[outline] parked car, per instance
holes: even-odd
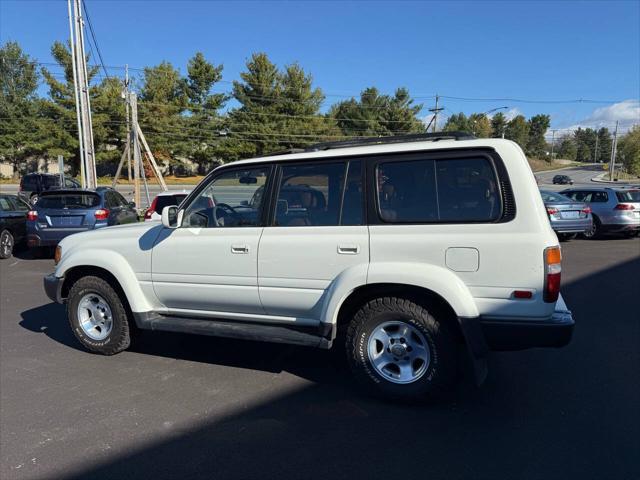
[[[560,193],[575,201],[587,203],[592,208],[593,224],[592,229],[584,234],[586,238],[593,238],[605,233],[621,233],[627,236],[637,235],[640,230],[640,190],[621,188],[597,187],[579,188],[565,190]]]
[[[449,132],[318,145],[303,151],[235,162],[217,168],[178,206],[164,207],[161,222],[102,229],[66,237],[56,249],[56,270],[44,279],[45,292],[55,302],[66,302],[71,328],[83,347],[109,356],[130,347],[130,328],[176,331],[329,348],[335,345],[345,349],[355,377],[372,392],[392,399],[432,398],[455,385],[461,367],[468,364],[478,384],[487,376],[487,351],[565,346],[570,340],[575,323],[560,294],[561,252],[527,160],[518,144],[504,139],[470,139],[468,135]]]
[[[565,175],[555,175],[553,178],[553,184],[559,184],[564,185],[566,184],[573,185],[573,181],[569,176]]]
[[[29,246],[37,255],[43,248],[56,246],[63,238],[75,233],[102,228],[108,226],[137,222],[138,220],[134,204],[126,200],[121,194],[110,188],[103,187],[95,190],[53,190],[42,192],[40,199],[27,216],[27,241]]]
[[[11,257],[15,246],[23,242],[26,237],[26,216],[31,207],[28,203],[16,195],[0,194],[0,259],[5,259]]]
[[[159,193],[153,200],[150,207],[146,211],[144,215],[144,221],[159,221],[161,218],[161,213],[164,207],[169,206],[178,206],[186,198],[190,191],[183,190],[182,192],[168,191]]]
[[[543,190],[540,192],[549,216],[551,226],[561,240],[567,240],[575,238],[577,234],[591,231],[593,224],[591,209],[587,204],[575,201],[570,198],[556,192]]]
[[[33,173],[22,176],[19,189],[19,194],[33,204],[37,203],[40,195],[45,191],[59,189],[80,189],[81,185],[74,178],[64,177],[64,186],[61,185],[60,175],[56,174]]]

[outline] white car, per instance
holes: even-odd
[[[451,387],[457,379],[460,359],[467,358],[478,383],[485,379],[487,351],[564,346],[569,342],[575,324],[560,295],[561,252],[528,162],[517,143],[500,139],[474,139],[458,134],[431,134],[323,145],[303,151],[235,162],[219,167],[206,177],[179,207],[165,207],[161,223],[129,225],[74,235],[63,239],[56,253],[57,267],[44,281],[49,298],[67,303],[68,319],[78,340],[89,350],[111,356],[129,347],[131,328],[174,331],[330,348],[345,348],[355,376],[373,392],[390,398],[405,399],[434,397]]]
[[[164,207],[178,205],[192,192],[185,190],[181,191],[168,191],[160,192],[153,200],[150,206],[146,211],[144,215],[144,221],[161,221],[161,213]]]

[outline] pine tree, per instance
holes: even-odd
[[[519,144],[524,151],[527,145],[529,130],[529,126],[523,115],[518,115],[508,122],[505,132],[505,138],[509,139]]]
[[[526,154],[538,158],[542,158],[546,156],[547,144],[545,137],[546,132],[550,125],[550,116],[548,115],[539,114],[530,118],[528,122],[528,136],[526,146]]]
[[[507,125],[507,121],[505,115],[501,112],[497,112],[491,119],[491,126],[492,132],[491,136],[494,138],[502,138],[505,133]]]

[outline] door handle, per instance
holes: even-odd
[[[231,252],[235,254],[248,254],[249,252],[249,247],[246,245],[232,245],[231,248]]]
[[[360,246],[355,244],[346,244],[342,245],[338,245],[338,253],[341,254],[357,255],[360,251]]]

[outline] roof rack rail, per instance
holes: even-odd
[[[350,140],[333,142],[324,142],[308,146],[303,150],[307,152],[369,145],[379,145],[397,143],[429,141],[452,140],[466,140],[475,139],[476,137],[470,133],[459,131],[452,131],[450,132],[425,133],[391,136],[369,137],[355,138]],[[299,152],[290,152],[294,154]]]
[[[288,148],[290,149],[286,149],[264,154],[253,158],[259,158],[275,156],[290,154],[303,153],[309,151],[309,150],[301,148]]]

